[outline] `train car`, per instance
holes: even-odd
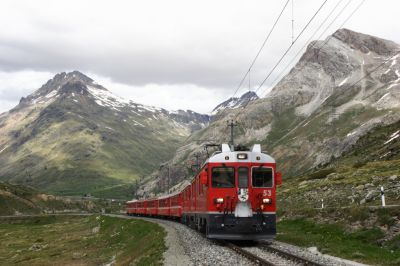
[[[133,201],[128,201],[126,204],[126,211],[127,215],[133,215],[137,213],[137,205],[138,201],[136,200],[131,200]]]
[[[147,214],[146,209],[147,211],[147,202],[143,200],[144,201],[138,201],[137,206],[135,210],[135,214],[140,215],[146,216],[145,215]]]
[[[157,210],[158,216],[164,217],[168,217],[171,216],[171,196],[167,195],[169,196],[166,196],[158,198],[158,212]]]
[[[209,158],[191,184],[190,192],[190,196],[185,199],[184,206],[190,206],[190,208],[184,208],[183,217],[184,222],[191,225],[204,232],[208,238],[249,240],[272,239],[276,234],[276,185],[281,184],[281,174],[276,171],[276,164],[274,159],[268,155],[261,152],[261,146],[257,144],[249,151],[234,151],[226,144],[222,144],[222,150]]]
[[[203,165],[190,184],[177,193],[156,199],[138,201],[136,209],[132,213],[141,215],[140,205],[143,201],[146,206],[144,215],[160,216],[170,218],[180,218],[182,222],[204,233],[209,238],[239,240],[250,240],[273,239],[276,234],[276,186],[282,184],[281,174],[277,172],[275,160],[270,156],[261,152],[261,146],[256,144],[249,150],[235,150],[230,148],[228,144],[221,144],[221,150],[213,154]],[[127,211],[131,207],[127,202]]]
[[[179,220],[182,216],[183,202],[182,198],[183,194],[182,192],[180,192],[170,195],[170,216],[175,219],[179,218]]]
[[[146,208],[146,212],[145,214],[149,216],[157,216],[158,214],[158,199],[151,199],[146,201],[145,202]]]

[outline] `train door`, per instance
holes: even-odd
[[[251,217],[253,213],[252,208],[250,201],[250,195],[248,194],[251,194],[249,174],[250,170],[248,166],[239,166],[237,169],[237,183],[238,185],[237,190],[237,194],[238,200],[235,209],[235,216],[238,217]]]

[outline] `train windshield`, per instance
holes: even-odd
[[[232,167],[214,167],[212,171],[212,187],[217,188],[231,188],[235,186],[235,179],[234,168]]]
[[[253,187],[272,187],[273,185],[273,175],[272,168],[266,168],[254,167],[252,170],[252,183]]]

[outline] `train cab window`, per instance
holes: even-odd
[[[212,187],[217,188],[230,188],[235,187],[235,179],[234,168],[232,167],[214,167],[212,170]]]
[[[239,167],[238,172],[238,184],[239,188],[248,188],[248,168],[246,167]]]
[[[252,167],[252,183],[253,187],[272,187],[273,185],[273,175],[272,168],[267,168],[263,167],[263,168],[258,167],[254,167],[253,169]]]

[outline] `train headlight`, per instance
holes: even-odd
[[[222,198],[215,198],[214,201],[216,204],[222,204],[224,201],[224,199]]]
[[[247,159],[247,154],[245,153],[241,153],[237,154],[237,159],[238,159],[242,160]]]
[[[265,204],[271,204],[272,203],[272,199],[268,198],[265,198],[261,201]]]

